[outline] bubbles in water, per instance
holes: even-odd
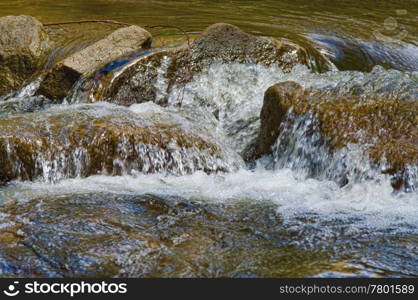
[[[216,201],[225,202],[251,199],[251,201],[272,201],[279,205],[278,209],[285,219],[290,221],[296,217],[310,215],[320,217],[324,220],[329,218],[342,220],[356,218],[355,227],[367,226],[380,229],[391,228],[396,223],[399,231],[410,231],[412,226],[417,226],[418,198],[417,193],[402,193],[394,195],[389,181],[360,182],[341,188],[333,181],[310,179],[300,179],[290,169],[266,170],[261,166],[255,170],[241,170],[236,172],[220,175],[208,175],[202,172],[196,172],[190,175],[180,176],[167,176],[160,174],[148,175],[138,174],[134,176],[94,176],[83,179],[71,179],[63,180],[55,184],[16,182],[1,192],[1,198],[7,199],[14,198],[21,199],[34,198],[44,195],[78,194],[98,192],[120,194],[145,194],[150,193],[163,196],[167,195],[202,201]]]
[[[284,73],[279,67],[265,67],[260,65],[238,64],[214,64],[204,69],[200,75],[195,77],[193,81],[185,86],[174,87],[169,95],[169,105],[175,107],[179,105],[179,99],[182,99],[182,107],[189,107],[202,109],[208,116],[213,115],[218,121],[218,129],[224,131],[231,147],[241,154],[252,145],[257,137],[259,128],[259,117],[266,89],[276,83],[287,81],[294,81],[300,84],[305,88],[314,88],[319,90],[336,92],[343,95],[355,94],[364,97],[379,95],[389,98],[404,99],[413,101],[418,100],[418,81],[414,74],[391,70],[387,71],[377,65],[370,74],[354,71],[333,71],[321,74],[313,73],[307,68],[303,66],[297,66],[289,73]]]

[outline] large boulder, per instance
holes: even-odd
[[[331,154],[351,145],[360,145],[363,150],[363,154],[370,160],[372,167],[392,176],[392,184],[397,189],[403,188],[407,190],[414,189],[416,174],[412,171],[418,164],[418,101],[414,101],[398,99],[389,99],[379,96],[366,98],[353,95],[343,95],[331,92],[327,93],[312,89],[304,89],[298,84],[294,82],[285,82],[274,85],[266,91],[261,116],[261,128],[257,146],[256,157],[272,153],[272,147],[282,130],[292,125],[283,122],[293,122],[296,118],[289,118],[290,113],[295,117],[313,115],[312,126],[305,126],[303,135],[313,135],[317,130],[323,138],[321,142],[315,140],[318,151],[317,155],[321,155],[319,149],[324,144]],[[346,168],[349,162],[344,162]]]
[[[255,36],[244,32],[234,25],[219,23],[210,26],[192,43],[190,51],[186,51],[177,57],[175,63],[172,68],[177,69],[176,65],[183,67],[187,66],[190,61],[194,62],[191,69],[195,72],[200,71],[202,67],[215,61],[226,63],[261,64],[268,66],[273,64],[277,64],[286,71],[289,71],[297,64],[309,65],[309,54],[305,49],[290,41],[284,39],[280,40],[269,38]],[[323,67],[327,70],[329,66],[325,60],[319,54],[317,63],[319,68]]]
[[[259,37],[244,32],[234,25],[219,23],[209,27],[191,43],[190,47],[186,46],[176,49],[160,51],[139,59],[137,63],[131,64],[116,76],[112,81],[106,92],[101,96],[104,100],[123,105],[150,101],[154,101],[160,104],[165,104],[167,98],[158,96],[166,94],[175,86],[182,86],[193,80],[195,76],[200,74],[204,68],[214,63],[230,64],[234,63],[245,64],[259,64],[265,66],[277,65],[288,73],[296,64],[305,65],[317,71],[326,71],[333,68],[332,63],[314,49],[306,49],[285,39],[278,40],[273,38]],[[97,100],[97,96],[92,98]]]
[[[97,174],[108,174],[112,175],[131,174],[136,172],[149,173],[164,173],[181,175],[201,170],[205,172],[231,171],[237,169],[241,163],[241,159],[216,139],[207,126],[196,124],[172,112],[164,110],[155,105],[143,104],[139,107],[128,109],[105,103],[99,103],[88,105],[56,106],[42,112],[10,115],[0,118],[0,179],[3,183],[14,179],[27,180],[43,179],[48,182],[54,182],[63,178],[82,177]]]
[[[48,37],[41,23],[36,19],[31,16],[8,16],[0,18],[0,95],[14,91],[20,88],[24,82],[32,77],[43,65],[51,49]]]
[[[38,93],[47,97],[59,103],[67,94],[76,81],[82,76],[87,77],[91,75],[107,64],[121,57],[126,56],[150,47],[152,39],[150,33],[138,26],[129,26],[115,31],[104,38],[71,55],[63,60],[50,70],[41,84]]]

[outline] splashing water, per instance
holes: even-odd
[[[235,203],[258,203],[262,206],[271,203],[280,219],[265,235],[267,240],[277,234],[281,238],[274,241],[275,245],[284,245],[306,250],[331,252],[333,261],[346,261],[359,274],[366,276],[403,276],[416,275],[417,255],[414,247],[418,229],[418,195],[416,191],[394,193],[389,178],[370,164],[361,145],[350,145],[331,155],[327,152],[326,143],[317,132],[315,120],[310,114],[297,118],[290,113],[273,148],[273,156],[261,158],[253,169],[246,168],[237,154],[241,154],[253,145],[257,137],[260,124],[259,117],[265,90],[273,84],[289,80],[299,82],[302,86],[343,94],[380,95],[414,101],[418,98],[417,73],[403,72],[375,67],[371,73],[351,71],[334,71],[316,75],[303,66],[297,66],[288,74],[278,68],[255,65],[232,64],[228,65],[216,64],[207,67],[184,87],[175,87],[168,92],[163,62],[155,83],[158,98],[168,97],[168,107],[164,108],[150,102],[132,105],[128,108],[106,103],[74,104],[85,101],[85,94],[80,93],[81,80],[74,88],[74,92],[64,105],[56,106],[35,114],[52,115],[68,111],[77,114],[79,109],[96,120],[111,115],[111,123],[124,123],[127,119],[137,125],[163,123],[170,127],[178,125],[186,132],[195,131],[197,135],[217,141],[225,154],[225,160],[208,160],[208,156],[199,152],[183,153],[174,145],[169,146],[176,172],[159,171],[146,174],[149,170],[129,163],[126,150],[129,146],[122,137],[118,143],[119,155],[112,160],[112,165],[123,171],[118,173],[69,179],[83,173],[88,156],[84,147],[75,147],[71,157],[59,155],[52,160],[38,153],[37,165],[44,176],[34,182],[15,181],[0,190],[0,201],[5,205],[27,205],[42,198],[37,208],[43,217],[45,208],[55,210],[53,203],[67,197],[81,199],[77,207],[98,201],[107,195],[117,195],[118,209],[124,212],[122,220],[137,217],[138,211],[130,212],[132,203],[123,199],[151,194],[171,202],[170,197],[176,197],[187,203],[198,203],[203,206],[220,205],[228,216],[238,212],[224,208]],[[148,147],[138,151],[140,158],[155,154],[146,166],[166,170],[167,156]],[[200,170],[213,166],[215,170],[219,165],[228,166],[229,173],[207,174]],[[416,186],[417,166],[411,166],[408,171],[412,187]],[[127,270],[130,260],[114,249],[119,263]],[[100,235],[102,231],[93,226],[94,235]],[[134,276],[141,274],[139,269],[128,273]],[[158,220],[159,227],[166,216],[162,214]],[[331,271],[318,276],[336,276]],[[128,221],[123,221],[123,226],[134,226]],[[61,172],[70,165],[71,173]],[[130,242],[128,252],[136,247]],[[411,249],[405,257],[405,249]]]
[[[258,65],[234,64],[213,64],[203,70],[201,74],[184,87],[173,88],[169,96],[169,105],[175,107],[179,105],[180,98],[182,107],[197,106],[206,111],[208,115],[214,115],[218,120],[219,129],[224,131],[229,140],[230,146],[242,155],[254,143],[258,134],[260,113],[263,102],[264,93],[267,88],[278,82],[295,81],[305,88],[314,88],[319,90],[336,92],[342,95],[356,94],[366,98],[373,95],[380,95],[389,98],[405,99],[415,102],[418,98],[418,78],[416,73],[404,72],[393,70],[386,71],[380,66],[375,67],[372,72],[366,73],[351,71],[333,71],[321,74],[313,73],[307,68],[303,66],[297,66],[289,73],[284,73],[278,66],[266,67]]]
[[[137,172],[150,173],[158,172],[181,175],[200,170],[209,172],[224,171],[232,171],[242,165],[242,159],[203,130],[203,126],[195,125],[186,119],[152,103],[133,105],[131,109],[107,103],[99,102],[94,104],[56,105],[44,111],[30,114],[16,114],[1,120],[2,132],[1,145],[5,161],[2,171],[5,175],[24,180],[34,180],[41,178],[46,182],[56,182],[62,179],[73,177],[83,177],[94,174],[129,174]]]
[[[289,73],[285,73],[278,67],[266,67],[259,65],[232,64],[226,65],[215,63],[203,69],[200,75],[184,87],[174,87],[168,94],[168,107],[163,114],[161,107],[151,103],[133,104],[129,110],[155,121],[165,121],[177,123],[187,120],[193,121],[199,118],[201,126],[196,130],[200,132],[209,131],[220,141],[226,144],[234,151],[241,154],[254,144],[259,130],[259,115],[263,101],[264,91],[273,84],[285,81],[294,81],[306,88],[311,87],[325,91],[332,91],[341,94],[359,93],[365,97],[369,95],[380,95],[413,101],[418,99],[417,74],[392,70],[387,71],[380,67],[375,67],[371,73],[363,73],[355,71],[333,71],[321,74],[315,74],[305,67],[297,66]],[[306,135],[309,126],[314,126],[314,120],[310,118],[295,120],[290,117],[284,125],[288,130],[283,130],[273,150],[275,154],[272,160],[258,162],[269,170],[273,173],[282,170],[291,170],[294,177],[301,181],[314,179],[327,182],[331,180],[338,183],[351,182],[368,185],[362,181],[373,178],[379,185],[390,181],[373,168],[356,145],[345,148],[330,157],[318,132],[312,135]],[[51,173],[55,181],[66,178],[55,171],[62,160],[48,162],[40,155],[37,160],[47,179]],[[164,73],[169,61],[165,61],[161,65],[155,84],[160,97],[166,96],[166,79]],[[72,168],[76,174],[80,174],[82,161],[87,160],[82,149],[78,147],[74,153],[75,162]],[[83,102],[84,95],[78,94],[82,80],[74,86],[72,96],[66,99],[68,104]],[[416,185],[416,167],[412,166],[408,169],[412,187]],[[112,76],[112,81],[128,67],[142,58],[140,57],[117,70]],[[26,88],[19,94],[30,95],[33,88]],[[120,159],[115,159],[114,164],[121,163]],[[178,99],[183,99],[179,109]],[[180,114],[184,120],[180,121]],[[122,169],[126,167],[122,162]]]
[[[275,143],[272,147],[273,154],[271,159],[264,159],[260,161],[268,168],[276,170],[286,168],[292,169],[294,173],[299,179],[315,178],[321,180],[331,180],[343,186],[348,184],[350,187],[354,184],[368,181],[381,182],[389,182],[395,179],[400,174],[390,175],[384,175],[382,171],[388,168],[384,157],[379,164],[372,164],[367,153],[367,148],[373,145],[373,141],[363,141],[361,132],[358,133],[358,137],[361,142],[357,144],[350,144],[332,153],[329,150],[328,140],[321,135],[318,122],[312,113],[298,116],[291,110],[287,114],[286,119],[280,126],[279,135]],[[403,178],[405,181],[406,191],[412,192],[416,190],[417,186],[417,171],[415,166],[408,166]]]
[[[214,64],[204,69],[191,83],[187,84],[184,90],[180,87],[172,89],[169,95],[170,117],[175,119],[180,112],[185,118],[201,120],[202,128],[197,130],[208,130],[216,135],[217,139],[227,142],[237,153],[242,153],[257,137],[259,125],[259,114],[263,100],[264,91],[273,84],[284,81],[296,81],[306,88],[312,87],[324,90],[337,91],[341,94],[349,94],[361,87],[363,96],[379,94],[410,100],[417,99],[418,91],[416,74],[391,70],[387,71],[380,67],[375,67],[371,73],[364,73],[353,71],[334,71],[323,74],[311,73],[307,68],[299,66],[289,73],[283,73],[278,67],[265,67],[258,65],[229,64],[231,65]],[[366,193],[363,200],[357,200],[362,204],[376,197],[378,189],[386,190],[386,198],[393,202],[406,196],[406,203],[416,203],[417,194],[403,195],[392,195],[389,180],[373,169],[357,147],[343,149],[331,158],[327,152],[318,133],[311,135],[307,141],[306,128],[315,124],[311,117],[296,121],[291,119],[284,123],[289,130],[283,130],[274,148],[273,169],[271,170],[272,161],[258,163],[263,166],[251,171],[242,170],[238,173],[223,177],[196,175],[202,181],[196,184],[195,189],[202,197],[216,199],[237,198],[262,199],[273,198],[279,203],[283,204],[284,199],[299,199],[299,201],[289,200],[289,203],[302,203],[314,187],[325,192],[318,195],[311,194],[312,199],[317,199],[318,206],[311,202],[298,205],[310,208],[325,205],[320,199],[347,199],[353,195],[354,191],[364,189]],[[151,117],[155,120],[164,120],[164,115],[157,105],[148,103],[132,105],[130,109],[139,115]],[[174,177],[178,184],[151,188],[143,191],[152,192],[167,188],[166,193],[171,194],[186,195],[188,189],[182,189],[183,179]],[[224,193],[231,193],[228,197],[213,193],[217,188],[205,191],[206,179],[213,186],[219,180],[229,180],[233,181]],[[291,193],[283,193],[281,186],[283,178],[288,176],[294,178],[291,182],[297,186]],[[340,189],[334,182],[340,183],[347,180],[346,176],[357,176],[352,185]],[[250,188],[246,191],[245,186],[254,179],[261,185],[254,188],[254,193],[249,192]],[[161,71],[156,83],[162,92],[165,80]],[[179,93],[184,93],[182,107],[178,109]],[[235,182],[235,178],[245,176],[250,181]],[[416,178],[416,168],[410,167],[411,178]],[[47,175],[51,166],[41,163]],[[260,193],[266,183],[271,191]],[[122,192],[126,187],[122,185],[117,192]],[[341,202],[346,209],[350,204]],[[375,178],[373,182],[361,180]],[[351,207],[354,211],[362,208]],[[75,154],[83,153],[80,149]],[[128,180],[122,176],[121,180]],[[193,184],[187,186],[192,189]],[[289,182],[283,185],[288,186]]]

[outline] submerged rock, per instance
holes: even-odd
[[[28,16],[8,16],[0,18],[0,95],[12,92],[18,89],[42,67],[51,49],[48,37],[41,23],[35,18]]]
[[[54,182],[62,178],[83,177],[96,174],[108,174],[113,175],[132,174],[136,172],[151,173],[186,174],[201,170],[207,172],[231,171],[237,169],[241,163],[240,158],[214,138],[204,125],[197,125],[175,114],[165,110],[153,111],[137,108],[138,114],[131,110],[104,103],[99,103],[92,105],[78,105],[53,107],[43,112],[11,115],[0,118],[0,177],[3,183],[14,179],[27,180],[43,179],[48,182]]]
[[[317,51],[313,49],[309,52],[305,49],[285,39],[279,40],[269,38],[253,36],[242,31],[237,27],[229,24],[214,24],[206,29],[200,36],[195,39],[189,47],[160,51],[142,58],[119,73],[112,81],[105,94],[100,99],[114,103],[125,105],[150,101],[154,101],[160,104],[165,104],[167,100],[164,96],[176,86],[183,86],[193,80],[195,76],[200,74],[204,68],[214,63],[229,64],[259,64],[265,66],[278,66],[286,72],[290,71],[297,64],[305,65],[317,71],[326,71],[333,68],[333,64]]]
[[[272,148],[281,133],[287,127],[292,126],[291,122],[301,116],[312,116],[307,125],[306,120],[298,125],[300,130],[304,130],[299,139],[319,133],[322,138],[310,139],[311,145],[305,145],[318,150],[317,155],[321,155],[319,150],[324,146],[332,153],[336,153],[340,150],[354,144],[360,145],[371,162],[374,168],[392,176],[394,188],[410,190],[415,188],[417,174],[413,171],[418,164],[418,101],[414,101],[399,99],[386,99],[378,96],[365,98],[354,95],[342,95],[335,93],[326,93],[313,89],[304,89],[298,84],[294,82],[284,82],[273,86],[266,91],[261,116],[261,128],[257,147],[257,156],[272,153]],[[333,160],[329,157],[324,159],[326,164],[331,164]],[[292,147],[292,145],[280,145],[281,149],[285,147]],[[306,149],[299,149],[299,151],[306,151]],[[300,152],[297,156],[304,154]]]
[[[110,62],[118,58],[123,57],[150,47],[151,43],[151,35],[145,30],[138,26],[129,26],[115,31],[106,37],[69,56],[56,65],[46,76],[39,89],[38,93],[45,96],[59,103],[67,94],[76,81],[82,77],[88,77]]]
[[[333,269],[330,251],[306,250],[284,243],[285,238],[289,239],[298,234],[285,232],[276,204],[270,203],[258,203],[246,201],[208,202],[171,197],[160,197],[153,195],[126,195],[96,193],[38,197],[21,204],[8,203],[0,208],[0,219],[3,225],[0,229],[0,272],[3,276],[34,277],[296,277],[313,275]]]

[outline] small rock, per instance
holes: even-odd
[[[69,56],[55,66],[47,75],[39,88],[38,93],[58,102],[62,101],[76,81],[83,76],[88,77],[110,62],[120,57],[126,56],[150,47],[151,43],[151,35],[145,30],[138,26],[129,26],[115,31],[106,37],[87,47]]]

